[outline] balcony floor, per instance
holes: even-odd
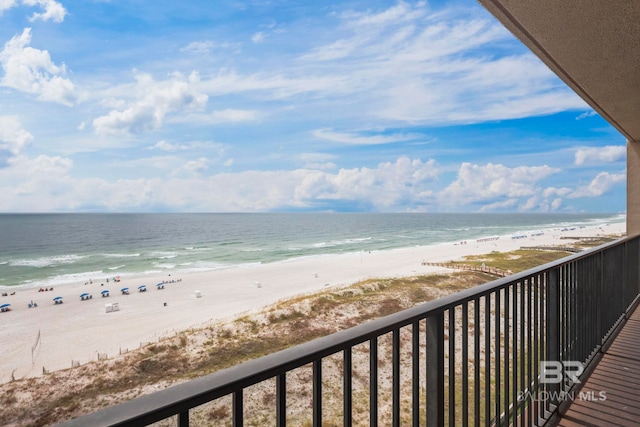
[[[622,328],[589,377],[580,391],[581,395],[575,394],[573,402],[556,425],[564,427],[587,426],[640,426],[640,310],[636,309]],[[600,399],[600,392],[606,393],[606,399]]]

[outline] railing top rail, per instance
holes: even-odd
[[[428,302],[410,308],[339,332],[256,359],[147,395],[120,404],[67,422],[64,426],[99,425],[139,425],[143,423],[151,423],[252,385],[351,347],[464,303],[473,301],[528,278],[535,276],[624,243],[639,236],[620,239],[511,276],[505,277]]]

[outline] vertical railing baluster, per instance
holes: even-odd
[[[565,293],[566,281],[565,275],[566,269],[563,265],[557,269],[558,273],[558,312],[559,314],[556,329],[558,332],[558,357],[553,360],[563,361],[565,356],[564,352],[565,348],[564,345],[567,341],[566,336],[567,335],[568,323],[565,317],[566,316],[565,301],[566,291]]]
[[[286,427],[286,373],[287,372],[280,374],[276,377],[276,396],[277,400],[276,413],[276,427]]]
[[[534,427],[538,425],[539,409],[538,401],[539,383],[538,379],[539,371],[539,363],[541,359],[540,354],[540,332],[541,328],[539,322],[539,308],[541,304],[542,296],[539,291],[540,281],[540,275],[536,275],[533,284],[533,299],[532,303],[533,317],[533,331],[532,335],[533,341],[532,376],[532,380],[534,384],[532,387],[533,391],[532,396],[533,402],[532,419]]]
[[[491,293],[485,295],[484,319],[485,339],[484,347],[485,359],[485,376],[484,380],[485,390],[485,401],[484,405],[485,419],[485,426],[489,426],[491,422],[491,411],[492,407],[491,392],[491,320]]]
[[[597,257],[590,257],[589,284],[590,291],[589,292],[591,304],[590,315],[591,320],[588,332],[590,336],[590,348],[595,351],[592,355],[593,357],[598,350],[599,345],[598,338],[598,331],[599,327],[598,322],[598,318],[599,306],[601,302],[599,299],[598,290],[599,279],[598,275],[599,271],[598,266]]]
[[[584,344],[583,335],[583,326],[589,316],[582,316],[582,320],[578,314],[579,312],[584,313],[588,313],[584,304],[582,287],[578,285],[578,277],[577,277],[584,266],[584,262],[581,260],[574,262],[575,266],[576,276],[574,282],[574,301],[573,303],[575,308],[574,312],[576,348],[574,354],[573,360],[578,360],[584,362],[583,355],[583,348]]]
[[[455,397],[456,393],[455,386],[456,371],[455,358],[456,353],[455,348],[456,335],[455,330],[455,307],[451,307],[448,312],[448,356],[449,360],[448,367],[448,420],[451,427],[455,426],[455,408],[456,410]]]
[[[401,410],[400,406],[400,387],[401,383],[400,372],[400,329],[394,329],[392,332],[392,403],[392,425],[396,427],[400,426]]]
[[[517,394],[519,390],[521,392],[529,388],[529,384],[526,382],[525,363],[529,349],[526,345],[525,336],[525,330],[530,328],[530,323],[528,320],[528,314],[525,310],[525,302],[526,296],[531,296],[525,292],[529,285],[529,279],[526,279],[520,282],[520,319],[519,323],[520,327],[520,386],[516,391],[516,396],[514,400],[514,404],[518,403]],[[520,417],[520,425],[525,426],[525,412],[526,404],[523,400],[521,410],[519,411]]]
[[[343,413],[344,421],[343,423],[344,427],[351,427],[352,423],[352,350],[351,346],[344,349],[344,361],[343,378],[344,382],[343,387]]]
[[[372,427],[378,427],[378,341],[377,336],[370,339],[369,344],[370,361],[369,390],[370,395],[369,400],[370,412],[369,425]]]
[[[512,308],[512,367],[512,382],[511,401],[512,413],[511,417],[513,425],[517,426],[517,422],[518,402],[517,398],[518,386],[518,376],[519,372],[518,359],[520,355],[519,351],[518,334],[519,317],[518,308],[518,283],[513,283]]]
[[[546,318],[545,309],[548,297],[548,279],[546,272],[539,275],[539,302],[538,306],[539,326],[539,335],[538,364],[536,367],[538,376],[542,374],[540,370],[541,366],[539,362],[546,359],[546,349],[547,345],[546,338]],[[546,408],[546,404],[542,403],[538,405],[539,412],[537,417],[541,420],[544,416]],[[542,384],[540,380],[538,383],[538,388],[540,393],[548,391],[547,390],[546,384]]]
[[[588,322],[590,315],[584,316],[579,313],[589,313],[587,303],[585,297],[585,287],[581,285],[582,279],[579,283],[577,279],[582,277],[578,277],[585,265],[585,261],[576,261],[576,282],[575,286],[576,298],[576,325],[577,329],[576,334],[578,346],[577,347],[575,360],[586,361],[585,332],[585,326]]]
[[[588,271],[588,260],[585,260],[581,262],[581,269],[578,269],[584,274],[580,278],[580,283],[577,283],[577,289],[580,299],[580,308],[579,313],[590,313],[586,316],[582,316],[578,315],[580,322],[579,340],[581,344],[580,346],[579,359],[584,362],[587,361],[589,350],[589,341],[587,333],[592,314],[589,297],[589,288],[588,283],[589,279],[583,272]]]
[[[412,427],[419,427],[420,423],[420,363],[419,365],[420,357],[420,336],[419,321],[415,320],[412,325]]]
[[[189,410],[186,410],[179,413],[178,414],[178,427],[189,427]]]
[[[532,400],[535,389],[532,385],[534,380],[534,376],[532,371],[535,352],[532,348],[532,335],[535,334],[535,326],[532,322],[533,315],[532,310],[532,305],[535,306],[532,302],[533,294],[532,289],[537,276],[533,276],[528,280],[527,287],[527,301],[526,305],[527,317],[527,325],[526,329],[527,333],[527,362],[526,387],[525,389],[529,391],[529,395],[525,395],[527,408],[527,414],[526,425],[530,427],[533,423],[533,409],[532,404],[528,399],[530,395]]]
[[[441,427],[444,423],[444,316],[444,312],[438,312],[429,316],[426,320],[426,383],[427,427]]]
[[[575,261],[567,265],[570,272],[570,278],[567,284],[567,294],[566,302],[569,321],[568,330],[568,339],[567,344],[568,350],[563,360],[576,360],[575,348],[577,344],[576,337],[576,331],[575,312],[576,308],[575,301]]]
[[[598,303],[597,318],[597,334],[599,349],[600,350],[602,346],[602,339],[605,334],[604,321],[605,323],[605,313],[607,310],[607,305],[604,298],[606,293],[604,282],[604,253],[600,251],[597,257],[598,278],[597,285],[597,299]]]
[[[545,325],[546,335],[546,355],[545,360],[550,361],[557,362],[561,361],[560,354],[560,336],[559,332],[560,324],[560,297],[559,268],[555,268],[547,272],[547,285],[546,320]],[[560,389],[559,384],[547,384],[547,388],[551,392],[551,396],[559,396]],[[550,403],[557,404],[556,399],[550,399],[546,403],[548,410],[551,410]]]
[[[312,414],[313,418],[313,427],[322,427],[322,363],[322,359],[318,359],[313,362],[313,412]]]
[[[243,406],[243,390],[241,389],[236,391],[232,395],[232,406],[233,418],[232,423],[233,427],[244,427],[244,421],[243,417],[244,413]]]
[[[496,372],[495,389],[495,393],[494,397],[495,401],[495,416],[496,424],[500,426],[501,404],[501,359],[500,357],[502,344],[501,339],[501,298],[500,294],[501,290],[500,289],[495,292],[495,312],[494,316],[495,326],[494,330],[495,334],[495,368]]]
[[[461,380],[462,386],[462,426],[468,426],[468,417],[469,413],[468,406],[468,346],[469,329],[468,320],[468,304],[465,300],[462,305],[462,326],[461,330],[462,346],[462,376]],[[474,324],[474,329],[477,328]]]
[[[505,286],[504,291],[505,292],[504,299],[505,310],[504,321],[504,389],[504,411],[505,415],[504,420],[504,425],[509,426],[510,396],[510,376],[511,372],[510,367],[510,329],[512,320],[510,317],[510,286]]]
[[[480,300],[477,296],[474,300],[474,397],[474,417],[473,426],[480,426],[481,401],[480,398],[481,387],[480,383],[481,351],[480,343],[481,331],[482,329],[480,325]]]

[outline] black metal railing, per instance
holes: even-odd
[[[639,294],[640,238],[632,237],[598,247],[528,271],[507,277],[433,301],[282,351],[69,421],[66,426],[139,426],[174,417],[180,426],[196,425],[210,424],[201,417],[203,405],[228,405],[228,423],[233,426],[254,425],[329,425],[358,425],[433,425],[542,425],[570,394],[573,381],[567,380],[594,359],[601,347],[635,305]],[[254,406],[253,389],[258,383],[272,389],[273,399],[264,404],[272,406],[272,416],[256,421],[244,405]],[[299,398],[301,380],[310,387],[309,399]],[[541,368],[541,362],[561,371],[563,376],[558,377]],[[311,370],[305,381],[293,372],[301,369]],[[322,369],[335,370],[337,365],[340,373],[327,378]]]

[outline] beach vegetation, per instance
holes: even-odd
[[[488,254],[467,256],[458,263],[469,265],[473,265],[479,267],[483,264],[503,270],[507,270],[515,273],[527,270],[559,259],[568,256],[568,252],[560,250],[556,251],[536,251],[519,249],[512,252],[492,252]],[[458,262],[451,262],[451,267],[455,266]]]

